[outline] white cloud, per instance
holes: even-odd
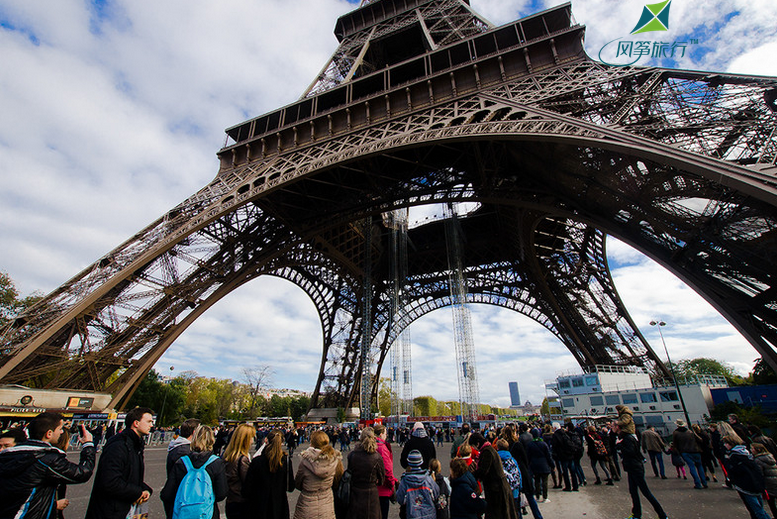
[[[216,4],[178,0],[125,0],[106,3],[101,16],[79,0],[41,2],[6,0],[0,10],[0,46],[3,50],[0,90],[0,269],[8,271],[23,293],[52,290],[207,183],[217,172],[216,150],[223,144],[223,129],[296,100],[338,45],[332,33],[336,18],[355,7],[342,0],[230,0]],[[276,383],[311,390],[318,372],[321,349],[321,327],[313,305],[299,289],[276,279],[259,279],[225,297],[185,332],[158,363],[159,371],[195,369],[204,374],[238,379],[243,366],[269,363],[277,367]],[[670,351],[680,357],[712,354],[745,372],[756,352],[706,303],[674,277],[622,243],[610,242],[608,248],[618,289],[654,348],[659,340],[647,323],[658,310],[669,324],[664,331]],[[507,310],[474,305],[472,315],[483,401],[507,405],[507,382],[519,381],[523,399],[541,400],[545,380],[576,367],[573,357],[553,335],[535,322]],[[740,73],[777,74],[773,66],[775,5],[772,0],[726,2],[717,0],[700,4],[673,3],[674,34],[715,27],[706,44],[712,50],[697,62],[682,63],[691,68],[715,67]],[[454,400],[457,394],[450,311],[442,309],[420,319],[410,327],[415,367],[414,392]],[[624,32],[623,20],[637,20],[642,4],[609,0],[573,3],[576,20],[587,25],[588,53]],[[472,7],[498,25],[562,2],[557,0],[472,0]]]
[[[728,72],[738,74],[749,74],[756,73],[760,75],[773,76],[777,76],[777,62],[774,58],[777,53],[777,39],[776,39],[745,52],[732,61],[728,67]]]

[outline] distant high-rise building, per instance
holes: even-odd
[[[520,394],[519,393],[518,382],[509,382],[509,387],[511,402],[510,408],[516,408],[521,406]]]

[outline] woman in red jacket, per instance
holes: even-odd
[[[385,479],[383,483],[378,486],[378,491],[381,509],[382,519],[387,519],[388,515],[391,497],[394,495],[398,481],[393,472],[393,457],[391,445],[387,440],[387,431],[384,425],[378,424],[373,427],[376,436],[377,444],[377,452],[382,455],[385,471]]]

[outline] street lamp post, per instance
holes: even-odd
[[[166,386],[164,394],[163,403],[162,410],[161,408],[159,420],[160,422],[159,426],[161,426],[162,418],[164,416],[164,412],[166,403],[167,393],[168,395],[170,380]],[[171,375],[170,376],[172,379],[172,373],[174,369],[174,366],[170,366],[169,370],[170,370]]]
[[[667,324],[663,321],[659,321],[654,320],[650,321],[650,326],[657,326],[669,365],[672,376],[678,395],[688,426],[689,427],[691,426],[691,422],[689,416],[676,376],[673,363],[671,361],[661,328]]]

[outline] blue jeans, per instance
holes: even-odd
[[[573,469],[576,471],[579,483],[582,484],[586,481],[585,475],[584,473],[579,459],[575,458],[574,463]]]
[[[560,462],[563,473],[564,489],[578,490],[578,474],[576,469],[574,460],[561,460]],[[571,479],[571,488],[570,485],[570,477]]]
[[[533,516],[536,519],[544,519],[540,511],[534,495],[526,493],[527,500]],[[521,518],[521,500],[520,496],[514,499],[517,514]]]
[[[755,495],[745,494],[741,492],[738,492],[752,518],[759,519],[770,519],[763,507],[763,502],[760,495]]]
[[[700,453],[682,453],[682,457],[686,463],[693,479],[696,488],[707,487],[707,482],[705,476]]]
[[[663,456],[660,451],[648,451],[650,457],[652,469],[653,469],[654,475],[658,476],[660,472],[660,477],[665,477],[665,471],[664,467]],[[656,468],[658,464],[658,469]]]

